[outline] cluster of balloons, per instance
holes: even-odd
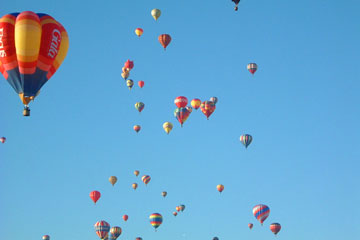
[[[23,116],[30,116],[30,112],[29,103],[35,99],[39,94],[42,87],[54,74],[60,66],[65,58],[69,47],[69,41],[67,33],[64,27],[51,16],[43,13],[35,13],[31,11],[26,11],[19,13],[13,13],[4,15],[0,20],[1,37],[0,60],[0,71],[4,77],[19,96],[24,106]]]
[[[261,204],[257,204],[253,209],[253,214],[258,221],[263,225],[264,222],[268,217],[270,213],[270,209],[267,205]],[[278,223],[273,223],[271,224],[270,225],[270,229],[276,236],[278,233],[281,229],[281,225]],[[250,223],[248,225],[251,230],[254,224]]]
[[[96,234],[97,234],[100,239],[105,240],[109,239],[109,231],[110,233],[110,240],[115,240],[121,235],[122,231],[121,227],[115,226],[111,228],[110,229],[110,224],[103,220],[96,222],[94,226]]]

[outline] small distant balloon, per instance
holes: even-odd
[[[44,240],[50,240],[50,236],[49,235],[45,235],[41,238]]]
[[[163,46],[163,47],[165,51],[167,47],[170,43],[172,39],[170,35],[168,34],[161,34],[158,38],[159,41],[162,46]]]
[[[183,96],[178,96],[180,97],[176,97],[174,101],[175,105],[179,108],[184,108],[186,107],[188,103],[188,99],[187,98]]]
[[[156,21],[160,16],[161,14],[161,11],[158,9],[153,9],[151,12],[151,14]]]
[[[133,127],[134,131],[136,131],[137,133],[141,130],[141,126],[140,125],[136,125]]]
[[[276,236],[278,233],[281,229],[281,225],[278,223],[273,223],[270,225],[270,229]]]
[[[206,116],[208,120],[209,119],[210,115],[215,111],[216,107],[214,103],[215,102],[209,101],[204,101],[200,106],[201,110],[205,116]]]
[[[128,219],[128,215],[124,214],[126,215],[122,215],[124,216],[122,217],[124,221],[127,221]]]
[[[128,59],[125,63],[124,66],[124,67],[130,69],[128,70],[132,70],[134,66],[134,62]]]
[[[211,96],[210,101],[214,102],[215,106],[218,101],[218,98],[216,97],[212,97]]]
[[[173,215],[176,216],[177,216],[178,213],[177,212],[173,212]]]
[[[133,189],[136,190],[138,186],[138,184],[137,183],[133,183],[132,186]]]
[[[258,67],[256,63],[249,63],[247,66],[247,68],[251,74],[254,74],[257,70]]]
[[[6,142],[6,138],[5,137],[1,137],[0,140],[1,143],[5,143]]]
[[[96,204],[96,203],[99,199],[101,196],[101,195],[99,191],[93,191],[90,193],[90,197],[95,204]]]
[[[219,238],[218,237],[214,237],[213,240],[219,240]]]
[[[165,191],[163,191],[162,194],[163,197],[166,197],[167,196],[167,192]]]
[[[141,28],[136,28],[135,33],[139,38],[143,33],[143,29]]]
[[[201,103],[201,100],[196,98],[191,101],[191,106],[196,110],[200,107]]]
[[[114,186],[114,185],[117,181],[117,177],[116,176],[112,176],[109,178],[109,182]]]
[[[141,237],[137,237],[136,240],[142,240],[142,238]]]
[[[137,102],[135,105],[135,107],[140,113],[144,108],[145,104],[141,102]]]
[[[224,189],[224,185],[220,184],[218,185],[217,186],[217,190],[221,193]]]
[[[149,175],[144,175],[142,178],[142,180],[145,184],[146,185],[150,182],[151,178]]]
[[[248,226],[250,230],[253,228],[253,224],[251,223],[249,223]]]
[[[134,173],[135,176],[138,176],[140,172],[137,170],[135,170]]]
[[[163,124],[163,128],[166,133],[169,134],[170,132],[173,128],[173,124],[170,122],[166,122]]]
[[[183,212],[185,208],[185,205],[180,205],[180,210]]]
[[[143,82],[145,81],[138,81],[138,86],[141,88],[143,88],[145,83]]]
[[[178,207],[177,205],[176,210],[178,213],[181,209],[181,207],[179,206]]]
[[[133,80],[129,79],[126,81],[126,84],[129,89],[130,90],[131,90],[134,84]]]
[[[240,138],[241,143],[247,148],[251,143],[253,138],[252,137],[252,136],[248,134],[243,134],[245,135],[241,135]]]

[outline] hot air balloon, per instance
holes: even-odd
[[[135,33],[139,38],[143,33],[143,29],[141,28],[136,28]]]
[[[188,106],[184,107],[191,113],[193,109],[191,108],[193,107]]]
[[[213,240],[219,240],[219,238],[218,237],[214,237]]]
[[[215,106],[218,101],[218,98],[216,97],[211,97],[209,100],[213,102],[214,102]]]
[[[173,128],[173,124],[170,122],[166,122],[163,124],[163,128],[168,135]]]
[[[122,72],[121,75],[123,79],[124,77],[124,80],[127,80],[128,76],[129,78],[130,73],[128,72]]]
[[[124,68],[129,68],[127,69],[132,70],[134,66],[134,62],[128,59],[125,63],[124,66]]]
[[[137,183],[133,183],[132,186],[132,187],[135,191],[138,186],[138,184]]]
[[[181,207],[179,206],[178,207],[177,205],[176,210],[178,213],[181,209]]]
[[[138,86],[141,88],[143,88],[144,84],[145,84],[144,81],[138,81]]]
[[[166,50],[166,47],[170,44],[171,40],[171,36],[168,34],[161,34],[158,38],[159,41],[162,46],[163,46],[164,50]]]
[[[144,108],[145,104],[141,102],[137,102],[135,105],[135,107],[140,113]]]
[[[153,9],[151,12],[151,14],[156,21],[160,16],[161,14],[161,11],[158,9]]]
[[[262,225],[263,223],[269,215],[270,214],[270,210],[268,206],[261,204],[257,205],[253,208],[253,213],[255,217],[261,224]]]
[[[200,107],[201,103],[201,100],[196,98],[191,101],[191,106],[196,110]]]
[[[122,231],[122,229],[120,227],[116,226],[114,228],[113,226],[110,230],[111,236],[111,240],[115,240],[121,235]]]
[[[97,200],[98,201],[101,196],[100,192],[96,191],[92,191],[90,194],[90,197],[95,204],[96,204]]]
[[[235,7],[234,10],[237,11],[238,11],[238,5],[240,1],[241,0],[233,0],[231,1],[235,3]]]
[[[1,143],[5,143],[6,139],[5,137],[1,137],[0,140]]]
[[[186,108],[176,108],[174,111],[174,115],[177,120],[178,120],[181,125],[181,127],[188,118],[190,114],[190,111]]]
[[[224,189],[224,185],[220,184],[218,185],[217,186],[217,190],[221,193]]]
[[[180,210],[183,212],[185,208],[185,205],[180,205]]]
[[[49,235],[45,235],[41,238],[44,240],[50,240],[50,236]]]
[[[164,198],[167,196],[167,192],[165,191],[164,192],[163,190],[162,195]]]
[[[155,230],[162,224],[163,218],[161,214],[157,213],[152,213],[154,214],[151,214],[149,218],[150,220],[151,225],[155,228]]]
[[[138,176],[139,175],[139,171],[137,170],[135,170],[134,173],[135,176]]]
[[[141,126],[140,125],[136,125],[133,127],[134,131],[136,131],[137,133],[141,130]]]
[[[200,105],[201,110],[205,116],[206,116],[208,120],[210,116],[214,111],[215,111],[216,107],[214,103],[215,102],[209,101],[204,101],[201,105],[201,107]]]
[[[247,148],[250,144],[252,141],[252,136],[248,134],[244,134],[246,135],[241,135],[240,138],[241,143]]]
[[[68,36],[64,27],[52,17],[43,13],[36,13],[29,11],[25,11],[21,13],[13,13],[5,15],[0,19],[0,71],[19,96],[24,105],[23,116],[30,116],[30,109],[28,105],[37,95],[42,87],[54,74],[60,66],[66,56],[69,44]]]
[[[131,89],[132,88],[134,84],[133,80],[129,79],[126,81],[126,84],[129,89],[130,91]]]
[[[249,223],[248,226],[250,230],[253,228],[253,224],[251,223]]]
[[[109,222],[108,224],[107,222],[102,220],[103,221],[99,221],[94,225],[96,233],[99,237],[101,239],[105,239],[108,235],[110,228]]]
[[[141,237],[137,237],[136,240],[142,240],[142,238]]]
[[[130,69],[125,67],[123,67],[122,70],[123,73],[129,73],[130,71]]]
[[[270,225],[270,229],[276,236],[277,234],[281,229],[281,225],[278,223],[273,223],[271,224]]]
[[[183,96],[178,96],[180,97],[176,97],[174,101],[175,105],[179,108],[185,108],[188,103],[188,99],[187,98]]]
[[[112,176],[109,178],[109,182],[114,186],[114,185],[117,181],[117,177],[116,176]]]
[[[177,212],[173,212],[173,215],[176,216],[177,216]]]
[[[122,217],[124,221],[127,221],[128,219],[128,215],[123,215],[123,217]]]
[[[256,63],[249,63],[247,66],[247,68],[251,74],[254,74],[257,70],[258,67]]]
[[[142,180],[145,184],[146,185],[150,182],[151,178],[150,176],[146,175],[145,174],[142,178]]]

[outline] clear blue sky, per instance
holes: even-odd
[[[0,145],[0,225],[1,239],[40,239],[46,233],[54,240],[97,239],[93,226],[99,219],[124,229],[120,239],[131,240],[140,235],[143,239],[176,240],[212,239],[216,235],[221,240],[243,239],[254,240],[275,239],[268,226],[274,221],[283,225],[277,239],[301,240],[306,239],[322,240],[355,239],[359,231],[360,174],[359,103],[360,4],[357,0],[337,1],[241,0],[238,13],[233,10],[234,4],[229,0],[168,1],[156,0],[82,1],[15,0],[1,3],[0,15],[28,10],[47,13],[63,24],[69,34],[70,46],[67,57],[58,71],[42,89],[40,96],[31,105],[31,118],[22,117],[22,105],[16,93],[3,78],[0,82],[0,135],[7,137],[7,143]],[[181,95],[206,100],[215,95],[219,99],[216,110],[208,122],[200,110],[193,112],[182,129],[173,116],[174,98]],[[122,66],[127,59],[134,60],[135,66],[130,75],[134,81],[145,80],[145,88],[139,89],[136,85],[130,93],[120,75]],[[252,214],[252,207],[260,203],[267,204],[272,211],[262,228]],[[155,234],[147,217],[154,212],[162,213],[164,221]],[[165,52],[159,44],[157,36],[167,32],[173,39]],[[250,133],[254,139],[247,151],[238,140],[242,133]],[[92,190],[99,190],[103,195],[95,206],[88,196]],[[161,129],[164,121],[171,121],[175,126],[169,136]],[[259,68],[253,77],[246,69],[248,62],[256,62]],[[149,14],[153,8],[161,8],[162,14],[157,23]],[[186,204],[186,210],[175,218],[172,214],[178,204]],[[140,115],[133,106],[138,101],[145,102],[145,108]],[[149,174],[152,179],[146,188],[140,179],[143,174]],[[107,179],[112,175],[118,176],[118,182],[113,188]],[[139,26],[145,30],[140,40],[133,32]],[[225,191],[220,195],[216,189],[216,184],[225,184]],[[139,123],[143,129],[137,134],[131,128]],[[133,182],[140,184],[136,192],[130,187]],[[160,196],[163,189],[169,192],[165,200]],[[138,179],[132,174],[135,169],[141,170]],[[122,214],[129,214],[129,221],[123,222]],[[254,222],[251,232],[246,225]]]

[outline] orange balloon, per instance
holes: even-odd
[[[171,41],[172,40],[170,35],[166,34],[161,34],[158,38],[158,39],[160,43],[164,48],[165,51],[166,49],[166,48],[169,44]]]
[[[217,190],[221,193],[224,189],[224,185],[220,184],[218,185],[217,186]]]

